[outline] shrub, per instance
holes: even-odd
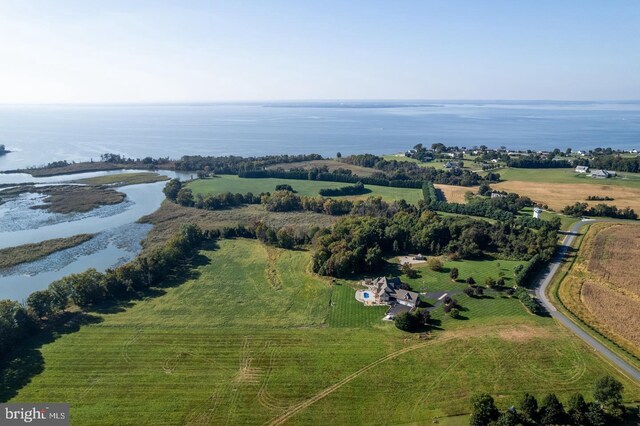
[[[289,191],[295,193],[295,192],[291,185],[287,184],[278,184],[280,185],[276,185],[275,190],[278,191]]]
[[[407,312],[395,316],[394,321],[396,327],[401,330],[408,332],[415,330],[419,324],[419,321],[417,317],[411,313]]]
[[[455,308],[451,308],[451,309],[449,312],[450,317],[456,319],[460,317],[460,313],[459,309]]]
[[[432,257],[427,261],[427,265],[431,270],[436,271],[441,271],[443,268],[443,263],[440,259]]]
[[[466,283],[469,285],[474,285],[476,282],[474,278],[470,276],[466,279]]]
[[[467,296],[472,297],[474,294],[474,288],[470,286],[466,288],[463,291]]]
[[[451,268],[450,273],[450,278],[454,281],[456,281],[459,275],[459,271],[458,269],[454,267],[455,268]]]

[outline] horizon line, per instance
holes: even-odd
[[[420,103],[429,102],[454,103],[471,102],[476,103],[481,102],[512,103],[516,102],[533,103],[640,103],[640,99],[503,99],[473,99],[469,98],[441,99],[412,98],[406,99],[391,99],[387,98],[375,99],[338,98],[336,99],[275,99],[253,100],[221,100],[199,101],[113,101],[103,102],[99,101],[77,102],[0,102],[0,106],[199,106],[231,104],[240,105],[289,103],[377,103],[383,102],[394,103]]]

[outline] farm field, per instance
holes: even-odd
[[[560,210],[564,207],[579,202],[586,202],[590,205],[601,203],[615,205],[620,208],[629,207],[640,212],[640,187],[628,187],[617,185],[612,185],[613,180],[600,180],[592,181],[591,184],[581,183],[570,184],[546,182],[508,181],[490,185],[495,189],[510,192],[514,192],[529,197],[536,202],[547,205],[554,210]],[[614,197],[614,201],[587,201],[587,197],[591,195]]]
[[[200,179],[190,182],[188,186],[196,194],[220,193],[224,192],[243,193],[251,192],[256,195],[262,192],[273,192],[278,184],[290,184],[299,195],[320,197],[318,191],[323,188],[338,188],[349,185],[349,183],[268,178],[251,179],[230,175],[223,175],[215,178]],[[408,188],[400,188],[372,185],[365,185],[371,192],[364,195],[352,197],[343,197],[350,199],[365,199],[370,196],[379,196],[388,201],[393,201],[404,199],[410,203],[415,203],[422,198],[422,189]]]
[[[582,174],[575,173],[573,168],[534,169],[516,168],[504,168],[497,171],[505,181],[515,181],[564,184],[605,185],[616,187],[640,188],[640,174],[636,173],[632,173],[620,172],[618,178],[604,179],[595,179]]]
[[[444,195],[447,202],[458,203],[465,203],[466,201],[464,197],[465,193],[469,191],[476,193],[479,187],[467,187],[451,185],[434,184],[435,187],[443,192]]]
[[[338,424],[432,423],[435,418],[468,414],[470,394],[481,391],[492,393],[501,409],[510,406],[526,391],[540,397],[553,391],[564,401],[576,390],[590,395],[594,377],[611,373],[624,383],[626,402],[640,401],[640,388],[608,367],[579,340],[549,318],[529,315],[515,298],[472,299],[459,295],[465,320],[452,320],[437,309],[433,314],[440,322],[431,339],[402,332],[380,318],[385,309],[365,307],[353,300],[355,281],[340,280],[335,286],[330,280],[307,273],[311,254],[305,251],[287,251],[264,246],[254,240],[224,240],[195,257],[196,269],[187,277],[168,281],[155,297],[104,310],[78,331],[64,334],[29,351],[30,371],[41,371],[13,396],[12,401],[70,401],[73,421],[79,424],[298,424],[318,424],[329,419]],[[472,272],[477,281],[497,272],[497,262],[469,264],[455,262],[463,277]],[[456,285],[425,269],[414,284],[422,283],[429,291]],[[502,269],[511,270],[515,264],[500,261]],[[386,413],[372,419],[371,412]]]
[[[594,224],[586,236],[573,266],[568,275],[560,285],[558,295],[566,308],[583,321],[636,357],[640,357],[640,284],[636,279],[640,274],[640,268],[637,259],[640,254],[640,227],[633,225],[611,224]]]

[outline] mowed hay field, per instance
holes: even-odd
[[[602,203],[616,206],[620,208],[629,207],[640,212],[640,188],[632,188],[607,184],[606,180],[597,180],[590,184],[567,184],[543,182],[508,181],[490,185],[493,189],[517,193],[523,196],[527,196],[536,202],[547,205],[551,208],[558,211],[564,207],[579,202],[586,202],[590,205]],[[587,197],[592,195],[613,197],[614,201],[587,201]]]
[[[477,194],[478,187],[466,187],[451,185],[436,184],[434,185],[437,189],[441,190],[444,195],[447,202],[454,203],[466,203],[464,196],[466,192],[470,191]]]
[[[73,424],[109,425],[246,424],[318,424],[322,423],[347,424],[431,423],[435,417],[469,413],[469,395],[482,391],[493,393],[501,409],[513,404],[527,391],[540,397],[554,391],[563,401],[576,390],[590,395],[595,377],[612,373],[625,384],[625,402],[640,400],[640,389],[603,363],[580,341],[551,319],[529,315],[516,299],[506,298],[462,300],[468,320],[453,320],[441,315],[440,330],[431,339],[398,331],[393,324],[381,321],[384,308],[367,308],[353,300],[355,281],[340,281],[336,284],[308,272],[310,253],[269,248],[253,240],[221,240],[219,247],[201,251],[194,261],[198,267],[185,281],[168,282],[162,294],[109,313],[96,314],[98,321],[41,346],[43,370],[18,392],[11,401],[69,401]]]
[[[242,178],[232,175],[222,175],[214,178],[200,179],[191,182],[187,185],[195,194],[204,194],[228,192],[244,194],[251,191],[254,195],[264,192],[273,192],[278,184],[289,184],[301,196],[319,197],[319,190],[325,188],[338,188],[350,185],[350,183],[269,178]],[[400,188],[372,185],[365,185],[371,192],[359,196],[337,197],[331,198],[365,199],[371,196],[379,196],[388,201],[395,201],[403,199],[410,203],[416,203],[423,198],[422,189],[410,188]]]
[[[575,263],[566,279],[560,284],[559,295],[566,307],[581,319],[635,356],[640,358],[640,279],[640,261],[640,226],[616,224],[594,224],[585,238]]]

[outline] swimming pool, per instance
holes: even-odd
[[[369,293],[365,292],[363,294],[364,299],[368,299],[369,297]]]

